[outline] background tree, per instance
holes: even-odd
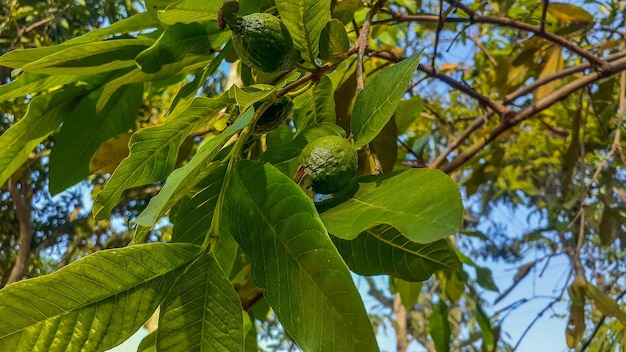
[[[135,12],[132,3],[59,4],[31,6],[8,2],[2,33],[11,43],[0,60],[5,81],[12,71],[14,80],[0,88],[5,130],[0,139],[0,182],[6,182],[3,199],[8,227],[3,238],[3,284],[50,271],[59,257],[62,264],[99,249],[133,244],[123,249],[99,253],[46,277],[12,285],[1,291],[0,310],[16,309],[31,320],[0,323],[0,347],[35,344],[48,349],[47,336],[61,335],[64,344],[104,349],[123,341],[161,305],[158,329],[141,347],[182,348],[178,341],[212,349],[189,336],[212,338],[227,350],[256,348],[254,320],[264,321],[265,334],[306,350],[374,349],[369,325],[354,286],[346,280],[345,265],[361,275],[389,274],[388,285],[369,280],[372,295],[393,314],[399,351],[414,341],[430,351],[470,349],[514,350],[532,326],[515,342],[499,331],[501,322],[534,297],[530,294],[490,316],[489,304],[501,302],[522,282],[546,269],[555,257],[568,258],[570,271],[538,318],[565,298],[570,300],[567,345],[581,349],[612,350],[620,346],[626,317],[619,304],[624,292],[622,252],[626,222],[624,181],[623,124],[626,62],[623,3],[616,1],[373,1],[241,1],[237,16],[267,11],[281,17],[302,60],[292,70],[267,74],[237,61],[246,56],[230,46],[231,32],[216,29],[221,1],[147,1],[146,12]],[[297,156],[305,145],[323,135],[347,135],[359,149],[359,179],[332,197],[314,197],[298,166]],[[270,133],[255,136],[253,127],[265,110],[284,96],[293,97],[294,111],[290,121]],[[536,215],[537,220],[521,238],[512,237],[492,211],[502,205]],[[78,192],[51,201],[47,191],[58,194],[87,178],[93,186],[93,216],[73,209],[81,205]],[[483,260],[519,265],[511,287],[498,287]],[[87,313],[112,322],[86,339],[62,324],[94,321]],[[24,303],[20,291],[40,298],[42,284],[60,293],[30,307]],[[43,242],[65,254],[38,256],[24,269]],[[93,297],[73,290],[94,279]],[[460,198],[451,179],[460,187],[466,203],[462,227]],[[171,232],[159,232],[164,215],[174,224]],[[485,301],[485,291],[501,291],[493,303]],[[122,311],[136,311],[135,321],[124,322]],[[230,83],[224,83],[226,62],[231,63]],[[215,318],[207,321],[191,312],[199,310]],[[218,316],[213,303],[225,308]],[[170,243],[139,244],[164,239]],[[223,13],[232,27],[231,12]]]

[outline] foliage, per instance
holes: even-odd
[[[371,294],[394,313],[399,347],[414,340],[428,350],[517,348],[499,334],[506,314],[489,316],[482,293],[501,289],[478,258],[517,263],[529,249],[539,258],[520,266],[511,286],[500,293],[494,303],[504,299],[536,266],[549,264],[549,258],[563,254],[571,262],[571,272],[546,311],[569,291],[572,302],[570,324],[564,336],[570,346],[618,346],[625,318],[618,302],[624,285],[619,279],[626,222],[622,139],[626,62],[620,9],[615,1],[587,1],[586,5],[543,1],[312,1],[241,1],[237,16],[268,12],[280,18],[302,60],[292,68],[268,74],[247,66],[231,43],[232,32],[218,29],[221,2],[145,0],[146,12],[137,12],[131,3],[95,2],[76,7],[62,3],[47,8],[10,3],[0,28],[18,28],[0,60],[4,84],[0,89],[4,109],[0,150],[0,183],[5,184],[16,210],[4,195],[2,215],[14,220],[4,251],[27,257],[4,262],[1,283],[20,280],[27,270],[17,267],[29,258],[27,216],[33,203],[31,191],[64,195],[68,206],[79,204],[71,186],[88,179],[94,187],[92,215],[76,211],[85,224],[83,240],[103,231],[133,234],[126,248],[96,252],[45,276],[11,284],[0,291],[0,342],[1,349],[102,350],[115,346],[134,333],[160,305],[157,332],[144,341],[142,349],[257,350],[255,321],[262,321],[271,336],[277,318],[286,334],[304,351],[377,350],[373,326],[350,273],[389,276],[389,293],[372,285]],[[297,160],[305,146],[323,136],[347,136],[359,150],[358,178],[346,188],[329,196],[315,195]],[[541,223],[521,238],[505,238],[480,222],[500,203],[541,214]],[[267,134],[254,134],[254,127],[264,112],[284,96],[293,99],[292,118]],[[77,217],[61,209],[35,219],[33,230],[55,222],[72,223]],[[65,263],[99,248],[125,246],[130,239],[81,252],[67,249]],[[461,62],[444,52],[444,43],[467,54]],[[164,221],[172,225],[171,233],[156,237]],[[598,340],[597,330],[615,334],[609,341]],[[11,265],[18,279],[4,279]],[[40,25],[23,27],[45,13]],[[220,81],[230,66],[229,83]],[[69,248],[80,243],[68,235]],[[467,202],[464,213],[459,184]],[[594,317],[588,301],[603,318]],[[47,241],[45,232],[34,241]],[[125,226],[110,225],[121,218]],[[585,329],[590,321],[599,328]]]

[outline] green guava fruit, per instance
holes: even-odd
[[[274,130],[284,123],[285,121],[290,115],[293,109],[293,101],[288,97],[283,97],[280,101],[273,104],[268,107],[257,120],[253,133],[256,134],[265,134]],[[254,104],[254,108],[257,109],[262,105],[262,101]]]
[[[236,1],[226,0],[222,8],[217,22],[221,30],[228,24],[232,31],[232,37],[231,42],[235,51],[244,64],[259,71],[270,73],[291,69],[298,60],[298,54],[294,47],[290,33],[284,24],[276,17],[267,13],[255,13],[241,17],[234,15],[239,9],[239,5]]]
[[[323,194],[328,194],[337,192],[349,184],[356,174],[358,163],[358,154],[353,142],[335,135],[321,137],[311,142],[302,150],[299,160],[307,174],[311,177],[313,190],[318,193]]]

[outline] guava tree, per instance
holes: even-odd
[[[585,301],[590,298],[602,315],[624,322],[617,301],[591,283],[591,268],[601,260],[586,247],[615,253],[624,217],[619,203],[622,116],[614,113],[620,87],[615,76],[626,69],[619,29],[623,19],[616,2],[595,2],[607,14],[598,24],[584,7],[547,1],[494,1],[463,4],[457,1],[240,1],[146,1],[145,10],[56,45],[13,50],[0,57],[0,65],[11,69],[13,81],[0,87],[0,101],[20,98],[27,107],[24,115],[6,114],[14,122],[0,137],[0,183],[20,181],[20,170],[35,148],[51,138],[47,187],[55,195],[86,179],[107,180],[94,186],[94,220],[107,220],[132,191],[157,184],[159,192],[134,220],[133,240],[126,248],[95,252],[51,274],[9,285],[0,291],[0,350],[104,350],[127,340],[159,307],[158,328],[142,343],[141,350],[257,350],[255,320],[266,320],[270,310],[299,347],[306,351],[378,350],[372,325],[350,273],[391,276],[400,350],[406,349],[410,336],[429,350],[445,351],[458,346],[451,342],[453,311],[466,310],[458,321],[479,332],[463,343],[493,350],[498,344],[497,327],[484,311],[476,287],[497,290],[488,271],[460,252],[473,253],[468,239],[449,240],[459,230],[489,245],[488,239],[474,229],[475,216],[488,212],[490,201],[534,205],[551,221],[524,244],[549,256],[563,253],[572,261],[572,284],[569,279],[572,324],[566,335],[570,346],[578,345],[585,332]],[[301,152],[332,136],[359,150],[357,176],[341,175],[338,190],[316,177],[315,169],[334,177],[338,166],[332,157],[301,168]],[[444,43],[475,45],[465,65],[444,63]],[[430,309],[421,316],[429,323],[407,332],[406,312],[412,313],[418,301]],[[465,217],[456,180],[482,205]],[[152,242],[146,236],[165,219],[174,226],[167,241]],[[436,274],[430,302],[420,298],[421,282]],[[502,243],[502,251],[518,252],[523,245]],[[214,80],[229,68],[229,83]],[[602,175],[605,188],[593,187]],[[286,109],[275,108],[286,101],[293,105]],[[616,272],[621,268],[613,259],[610,268]],[[475,268],[475,283],[466,269]],[[585,212],[588,204],[602,204]],[[602,248],[592,239],[603,238]]]

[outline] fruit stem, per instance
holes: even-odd
[[[225,0],[222,7],[218,11],[218,27],[220,30],[224,30],[227,24],[231,29],[231,30],[236,32],[239,31],[239,25],[242,17],[235,15],[239,10],[239,3],[234,0]]]

